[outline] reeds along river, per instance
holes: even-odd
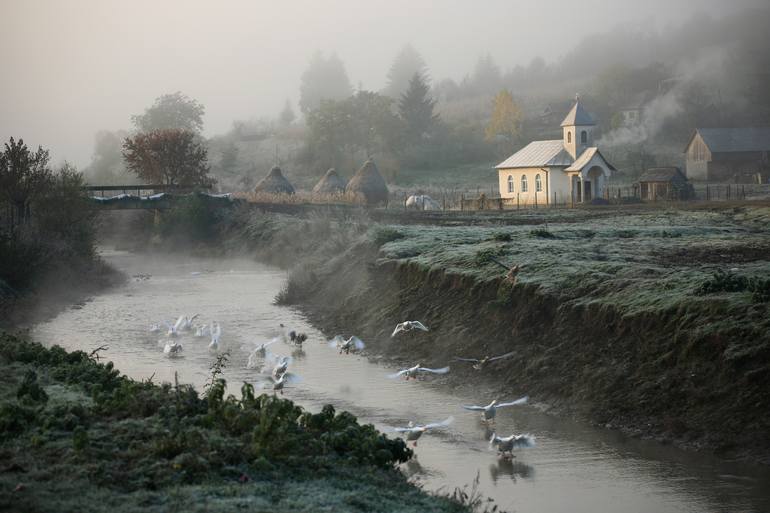
[[[147,332],[151,324],[200,313],[200,322],[218,321],[222,327],[221,350],[231,353],[224,375],[234,392],[243,382],[260,383],[259,372],[245,368],[252,344],[265,342],[281,333],[280,323],[310,335],[301,352],[282,342],[271,345],[272,352],[295,356],[290,369],[302,379],[284,392],[307,409],[318,410],[326,403],[348,410],[393,437],[392,427],[405,426],[410,420],[419,423],[437,422],[453,415],[455,421],[444,431],[423,435],[416,450],[417,457],[402,470],[431,490],[451,491],[479,479],[479,491],[497,502],[502,509],[523,512],[743,512],[770,511],[770,471],[763,467],[725,462],[703,455],[689,453],[655,443],[629,439],[615,432],[594,428],[542,413],[535,406],[515,407],[499,410],[496,422],[497,434],[530,433],[537,438],[537,447],[519,452],[512,461],[500,461],[487,445],[489,435],[476,413],[461,409],[460,404],[486,404],[495,398],[470,384],[450,391],[441,378],[416,381],[389,380],[385,375],[397,371],[357,355],[341,355],[326,344],[326,337],[309,325],[300,313],[271,303],[286,277],[284,272],[246,260],[172,259],[105,250],[104,256],[110,263],[130,275],[147,274],[68,310],[35,328],[33,338],[49,345],[58,344],[68,349],[91,350],[104,344],[109,347],[105,354],[124,373],[135,378],[169,381],[193,382],[200,391],[215,357],[207,349],[208,339],[182,335],[183,353],[178,359],[163,356],[162,335]],[[439,368],[447,361],[420,363]]]

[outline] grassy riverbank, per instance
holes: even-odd
[[[318,413],[305,412],[290,401],[266,395],[256,396],[252,388],[244,384],[241,399],[224,395],[225,388],[215,371],[203,396],[188,386],[134,382],[82,352],[68,353],[57,347],[49,349],[9,335],[0,335],[0,511],[230,511],[243,508],[253,511],[288,512],[309,511],[378,511],[453,512],[470,511],[467,507],[446,498],[430,496],[407,482],[393,466],[412,457],[401,439],[389,439],[369,425],[361,425],[347,412],[336,413],[329,405]]]
[[[229,226],[225,246],[234,251],[247,251],[262,260],[293,268],[280,301],[301,306],[327,334],[354,331],[366,339],[371,350],[395,358],[445,361],[455,355],[480,356],[514,350],[516,356],[497,365],[483,379],[507,391],[519,391],[566,412],[639,436],[655,438],[732,457],[770,462],[770,405],[765,392],[770,384],[770,239],[768,207],[685,209],[590,209],[565,217],[565,212],[510,213],[508,223],[467,226],[374,225],[363,218],[298,218],[244,211]],[[414,345],[394,344],[388,336],[394,323],[417,317],[433,328]],[[509,285],[495,260],[522,266],[515,286]],[[455,366],[458,383],[469,378],[471,371]]]

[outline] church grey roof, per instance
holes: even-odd
[[[566,167],[572,164],[573,160],[569,153],[564,149],[563,142],[560,138],[559,140],[534,141],[529,144],[504,161],[497,165],[495,169],[527,168],[531,167],[560,166]]]
[[[583,108],[579,100],[578,99],[561,124],[561,127],[581,125],[584,126],[591,126],[596,124],[591,117]]]
[[[695,130],[702,138],[704,142],[711,152],[741,152],[770,151],[770,128],[699,128]]]

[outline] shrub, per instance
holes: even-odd
[[[553,239],[557,237],[545,227],[540,227],[530,231],[530,235],[534,237]]]
[[[721,270],[717,270],[711,277],[699,285],[695,292],[698,294],[710,294],[722,292],[741,292],[747,290],[749,286],[749,282],[748,278]]]
[[[375,245],[380,246],[393,241],[403,238],[404,234],[392,228],[388,227],[377,227],[370,233],[369,237]]]
[[[477,252],[474,258],[474,262],[478,267],[483,266],[493,261],[495,257],[501,256],[504,254],[504,250],[501,248],[487,248],[481,250]]]

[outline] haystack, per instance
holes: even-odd
[[[341,194],[345,192],[346,182],[339,176],[334,168],[330,168],[315,186],[312,191],[315,194]]]
[[[372,160],[367,160],[351,179],[348,183],[345,190],[346,194],[363,201],[368,204],[374,204],[387,203],[389,192],[386,182],[377,169]]]
[[[287,194],[291,195],[295,193],[294,187],[291,184],[282,174],[281,170],[278,166],[274,166],[271,170],[263,179],[258,182],[254,189],[254,193]]]

